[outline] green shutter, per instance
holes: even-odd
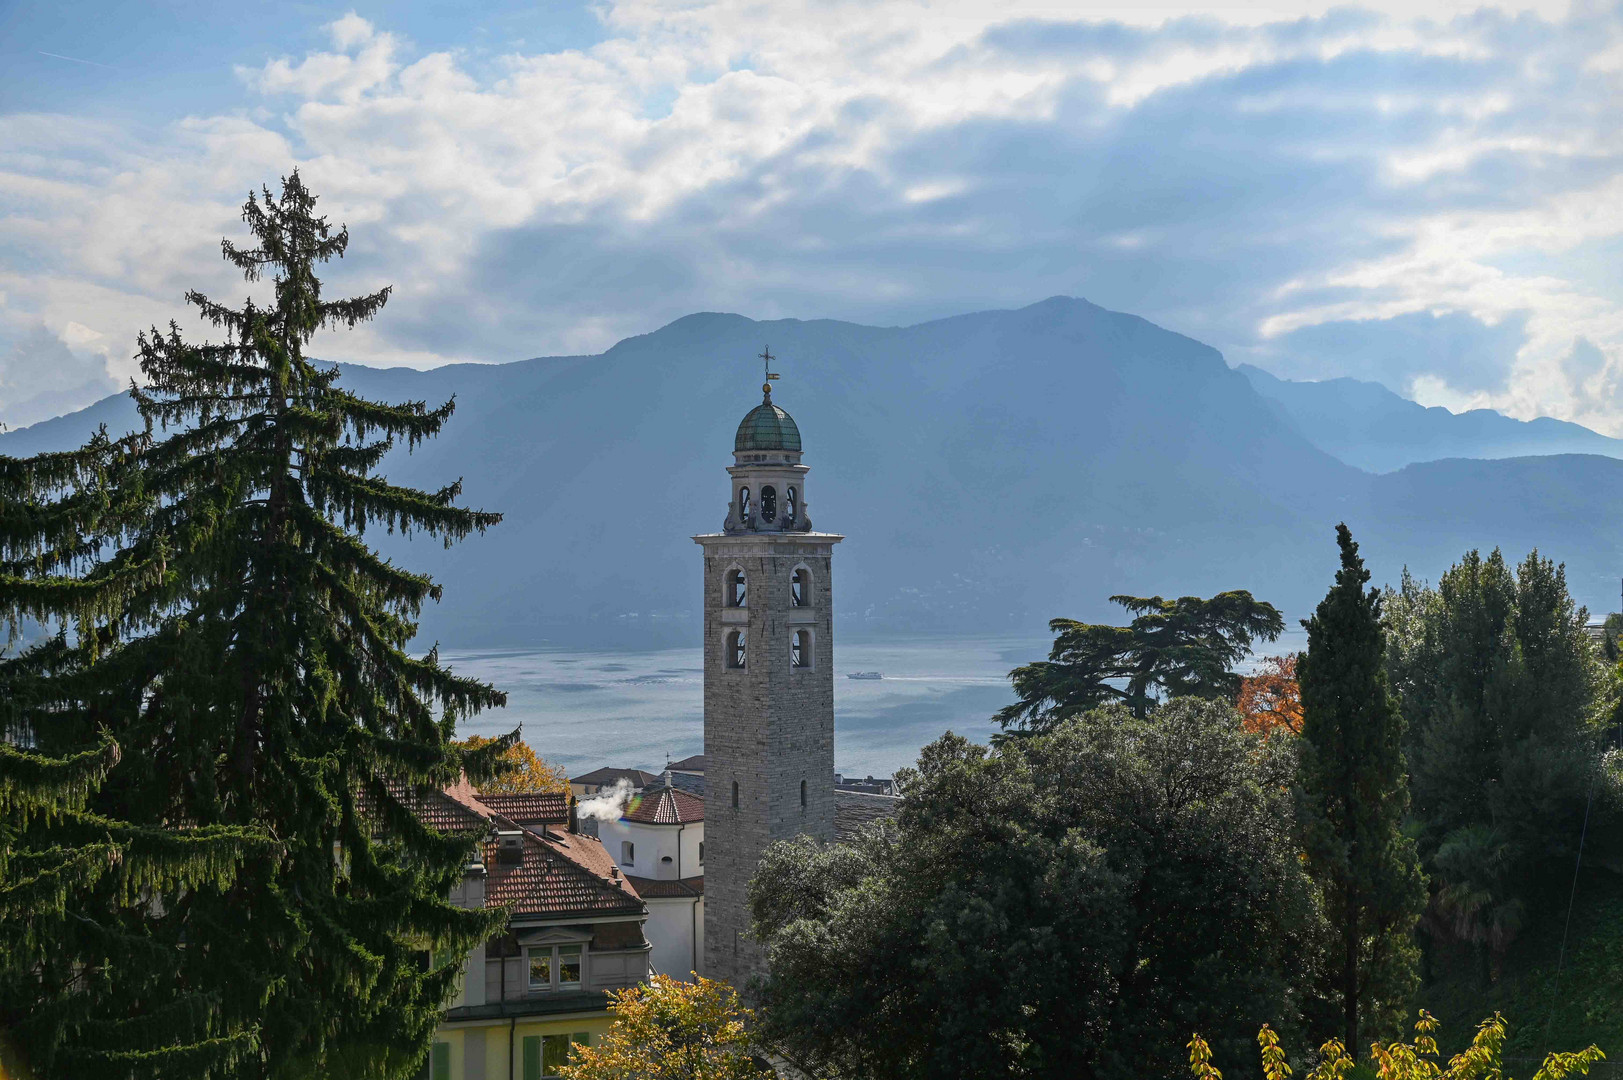
[[[431,1059],[431,1080],[451,1080],[451,1047],[449,1043],[436,1041],[432,1044]]]
[[[541,1080],[541,1036],[524,1036],[523,1041],[523,1080]]]

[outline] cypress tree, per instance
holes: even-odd
[[[421,1063],[465,951],[493,929],[493,916],[449,902],[472,852],[470,839],[436,834],[408,812],[415,797],[468,773],[487,775],[511,738],[466,751],[451,742],[459,718],[505,701],[501,692],[408,651],[422,603],[441,595],[434,582],[380,557],[363,542],[369,524],[454,542],[500,518],[457,506],[460,481],[431,493],[390,484],[377,470],[390,447],[434,436],[454,407],[370,402],[340,388],[338,372],[303,355],[315,332],[372,319],[390,292],[326,301],[316,267],[344,253],[349,236],[315,213],[316,200],[295,173],[243,206],[252,246],[223,241],[223,255],[251,281],[271,278],[271,300],[228,307],[193,291],[187,299],[227,337],[223,343],[189,344],[174,326],[139,338],[144,387],[132,390],[148,427],[100,493],[101,534],[60,523],[78,495],[36,491],[34,548],[61,552],[33,568],[15,565],[1,595],[15,617],[60,618],[72,629],[8,662],[6,680],[30,681],[26,721],[43,748],[79,744],[103,728],[122,756],[85,804],[87,812],[149,832],[200,830],[250,844],[261,834],[275,839],[274,850],[215,875],[213,889],[170,877],[89,900],[153,948],[121,958],[138,975],[175,977],[203,993],[194,1017],[216,1037],[246,1039],[246,1053],[167,1070],[167,1075],[402,1077]],[[138,1003],[110,1001],[93,986],[78,1007],[150,1018]],[[148,1040],[161,1051],[176,1040],[151,1022]]]
[[[1344,1043],[1348,1052],[1358,1056],[1361,1026],[1382,1021],[1415,987],[1417,954],[1412,932],[1426,899],[1414,843],[1400,831],[1408,804],[1402,718],[1386,682],[1380,592],[1363,588],[1370,578],[1346,525],[1337,525],[1341,564],[1332,588],[1305,625],[1309,645],[1298,666],[1303,717],[1297,784],[1298,820],[1308,867],[1320,886],[1334,944],[1327,967],[1332,981],[1329,996],[1340,1001]]]

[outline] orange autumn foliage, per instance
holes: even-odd
[[[503,756],[514,768],[499,778],[480,785],[480,792],[490,794],[543,793],[547,792],[566,793],[570,790],[567,775],[563,769],[539,757],[526,743],[520,741],[511,745]],[[457,744],[473,749],[493,740],[475,735]]]
[[[1266,735],[1284,731],[1294,735],[1301,732],[1303,716],[1297,672],[1297,653],[1264,658],[1255,673],[1242,679],[1240,692],[1236,704],[1247,730]]]

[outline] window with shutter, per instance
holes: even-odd
[[[542,1065],[542,1077],[560,1076],[563,1067],[569,1065],[570,1036],[562,1034],[543,1036]]]

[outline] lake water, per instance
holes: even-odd
[[[558,648],[464,651],[442,650],[441,656],[456,672],[488,680],[509,693],[509,706],[464,723],[461,733],[491,735],[523,725],[524,739],[540,754],[575,775],[604,765],[659,771],[667,761],[703,752],[702,652],[695,647],[641,651],[581,651]],[[983,742],[997,729],[990,716],[1014,700],[1006,674],[1014,667],[1046,656],[1051,639],[999,639],[894,638],[835,643],[836,770],[849,776],[886,776],[914,762],[920,748],[949,730]],[[849,671],[882,671],[882,681],[846,679]]]

